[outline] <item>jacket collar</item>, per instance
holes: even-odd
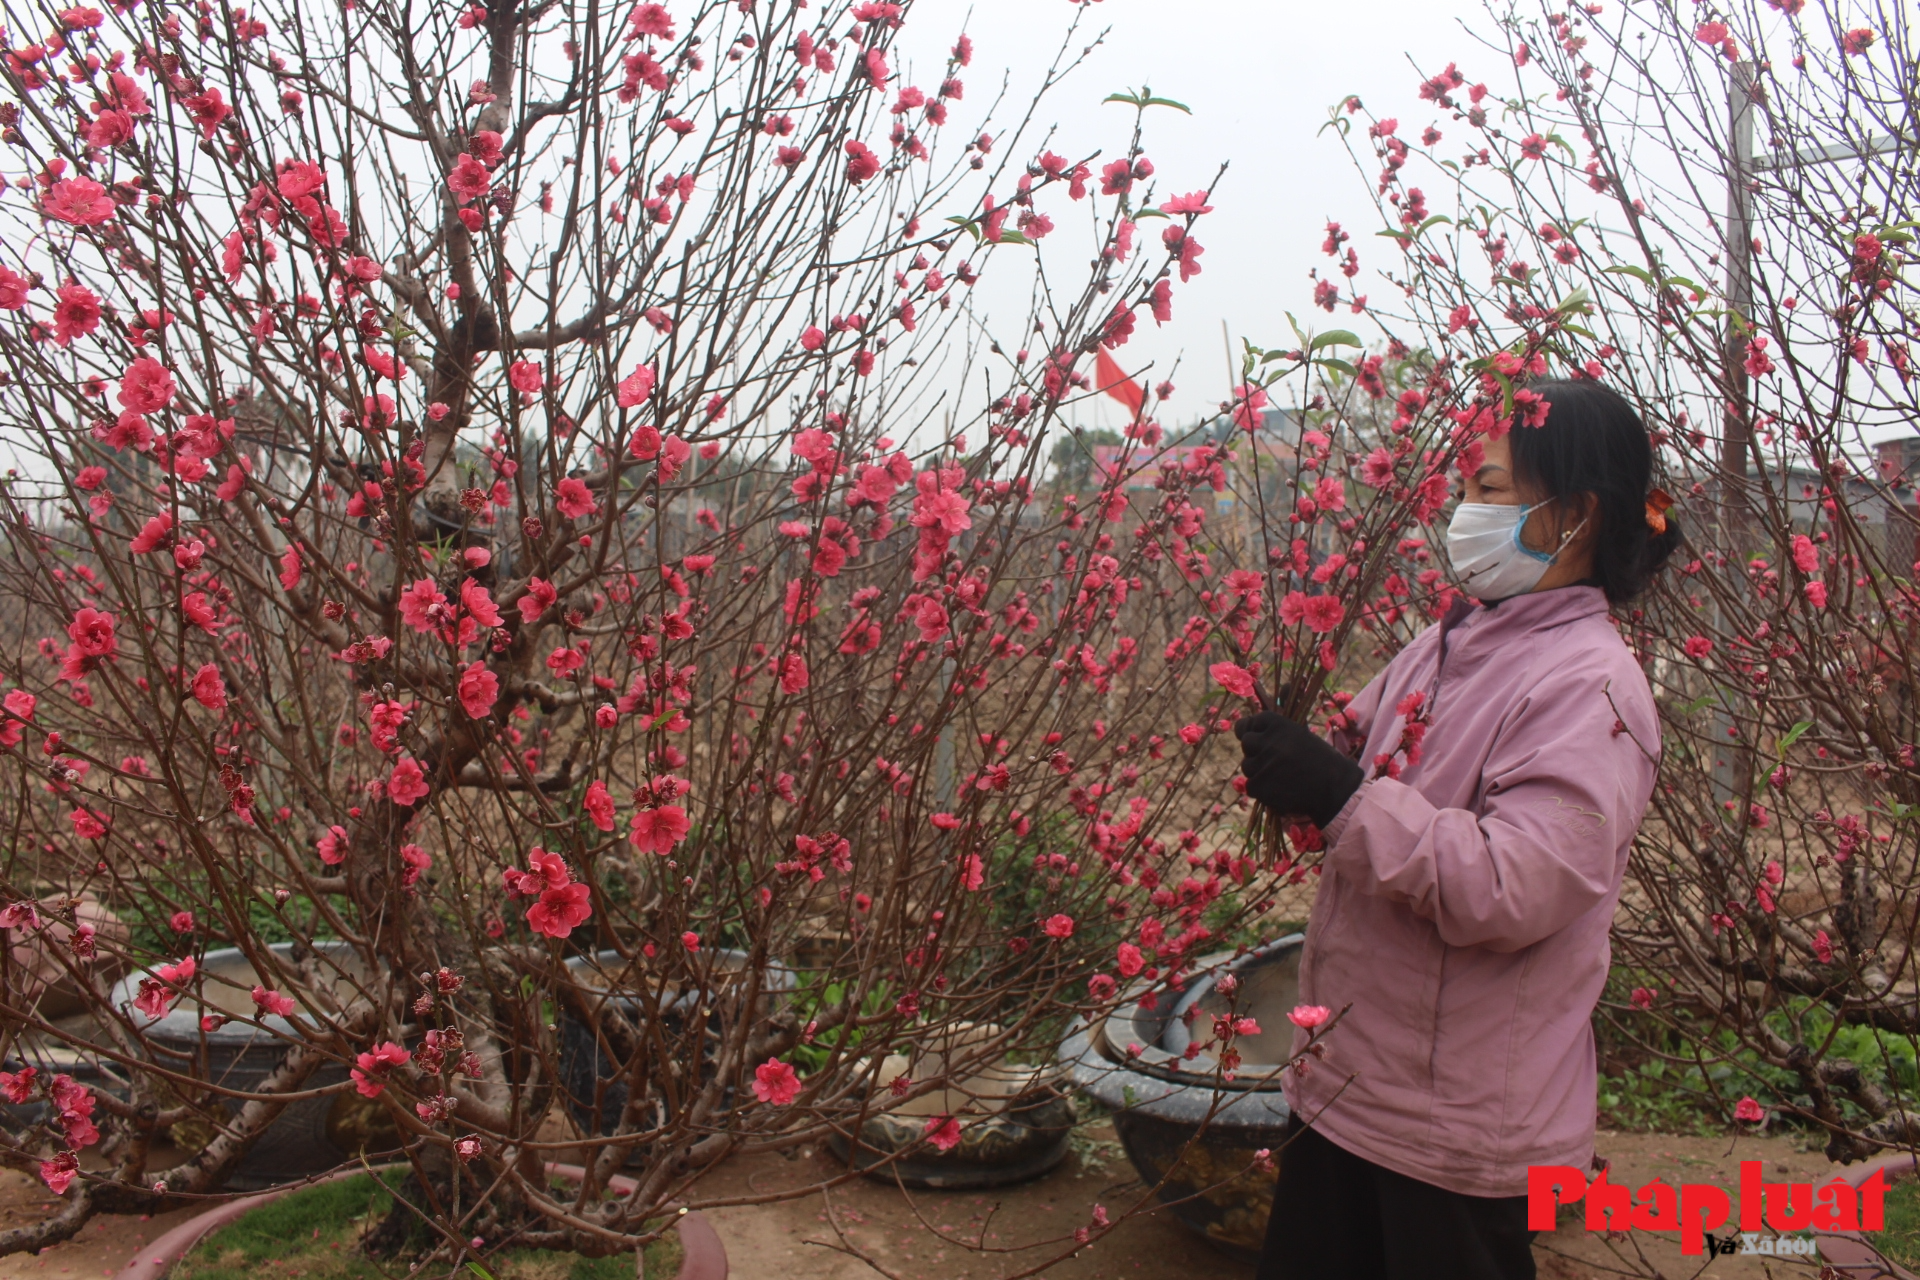
[[[1466,598],[1456,598],[1441,621],[1439,642],[1426,702],[1432,714],[1438,715],[1442,680],[1476,671],[1486,662],[1504,652],[1509,644],[1525,636],[1607,611],[1605,593],[1598,587],[1580,584],[1508,598],[1494,608]]]
[[[1464,624],[1462,638],[1469,633],[1485,642],[1560,626],[1588,616],[1605,613],[1608,607],[1604,592],[1596,585],[1577,584],[1508,598],[1494,607],[1463,600],[1455,602],[1441,625],[1448,632]]]

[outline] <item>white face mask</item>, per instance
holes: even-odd
[[[1446,548],[1449,561],[1469,593],[1482,601],[1503,599],[1532,591],[1559,554],[1537,552],[1525,546],[1520,537],[1528,515],[1540,506],[1464,503],[1457,505],[1447,529]],[[1562,538],[1563,547],[1579,533],[1578,527]]]

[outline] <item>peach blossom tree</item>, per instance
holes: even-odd
[[[356,1106],[368,1158],[407,1160],[422,1257],[450,1266],[503,1245],[628,1252],[659,1234],[664,1208],[707,1203],[700,1176],[728,1155],[813,1145],[1000,1062],[1046,1062],[1069,1019],[1106,1010],[1135,977],[1178,983],[1200,953],[1257,932],[1275,886],[1306,868],[1237,840],[1230,725],[1272,626],[1313,666],[1364,616],[1390,628],[1408,596],[1397,512],[1434,506],[1431,477],[1330,480],[1331,435],[1315,428],[1307,484],[1341,547],[1299,538],[1249,568],[1244,532],[1220,532],[1218,494],[1275,463],[1237,438],[1162,456],[1159,387],[1134,414],[1121,466],[1084,499],[1044,485],[1048,448],[1093,371],[1200,271],[1208,178],[1156,175],[1140,125],[1111,152],[1064,157],[1037,143],[1034,106],[1002,125],[969,98],[970,38],[925,68],[898,52],[903,3],[454,4],[344,3],[6,11],[0,387],[12,468],[0,489],[5,860],[0,971],[0,1157],[57,1194],[49,1213],[0,1232],[0,1253],[45,1248],[103,1213],[153,1213],[220,1191],[292,1106]],[[977,1114],[930,1115],[919,1146],[951,1149]],[[237,1032],[265,1065],[245,1079],[213,1066]],[[915,1073],[913,1046],[963,1043],[936,1074]],[[1339,373],[1323,343],[1279,366]],[[584,1181],[557,1192],[545,1165],[581,1162]],[[1074,69],[1071,28],[1046,86]],[[623,1167],[637,1189],[602,1197]]]

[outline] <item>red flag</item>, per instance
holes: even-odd
[[[1105,392],[1126,406],[1135,420],[1139,419],[1145,399],[1145,390],[1127,377],[1105,347],[1097,348],[1096,377],[1096,390]]]

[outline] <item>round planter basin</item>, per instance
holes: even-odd
[[[66,951],[73,929],[55,916],[65,903],[64,898],[41,898],[37,905],[48,919],[39,931],[22,930],[8,935],[16,940],[9,947],[10,962],[21,975],[20,999],[32,1003],[40,1016],[54,1023],[87,1012],[87,1005],[80,988],[54,953]],[[81,897],[73,910],[76,921],[94,928],[98,954],[92,963],[95,977],[107,982],[119,978],[122,964],[113,953],[125,947],[130,931],[117,914],[92,897]]]
[[[304,1188],[297,1186],[284,1186],[251,1195],[232,1199],[190,1219],[145,1246],[116,1273],[113,1280],[164,1280],[171,1269],[209,1234],[240,1219],[253,1210]],[[710,1222],[702,1214],[682,1210],[675,1229],[682,1245],[682,1264],[673,1280],[727,1280],[729,1268],[724,1246]],[[577,1181],[584,1173],[578,1166],[549,1165],[549,1173]],[[312,1185],[360,1176],[365,1171],[356,1168],[325,1175]],[[628,1193],[636,1186],[632,1179],[617,1176],[609,1180],[611,1190]]]
[[[584,1133],[613,1134],[628,1102],[629,1083],[616,1075],[618,1056],[590,1027],[568,1012],[559,1021],[560,1078],[566,1092],[569,1111]],[[656,981],[647,975],[648,961],[609,949],[567,960],[567,970],[583,988],[608,992],[604,1002],[619,1012],[638,1033],[646,1017],[645,1003],[621,990]],[[715,949],[706,996],[710,1006],[743,987],[751,954],[737,949]],[[656,995],[663,1028],[669,1039],[683,1035],[701,992],[668,986]],[[772,962],[762,970],[757,1015],[769,1016],[798,983],[793,969]],[[714,1024],[703,1038],[710,1049],[718,1039],[720,1028]],[[629,1158],[629,1165],[644,1158],[638,1146]],[[663,1110],[652,1121],[661,1123],[668,1119]],[[710,1064],[710,1053],[702,1052],[703,1066]]]
[[[1305,935],[1294,934],[1239,956],[1227,951],[1204,957],[1181,992],[1142,982],[1130,989],[1114,1013],[1092,1026],[1077,1021],[1058,1051],[1073,1083],[1110,1109],[1119,1140],[1137,1172],[1179,1219],[1227,1255],[1251,1262],[1259,1255],[1278,1173],[1249,1170],[1259,1150],[1271,1150],[1277,1168],[1291,1115],[1277,1073],[1290,1048],[1292,1028],[1286,1016],[1298,1003],[1298,966]],[[1215,983],[1230,972],[1238,984],[1231,1006],[1239,1016],[1256,1018],[1262,1031],[1237,1041],[1243,1058],[1232,1081],[1223,1080],[1213,1055],[1185,1056],[1194,1039],[1191,1024],[1210,1025],[1210,1014],[1227,1012],[1231,1004]],[[1154,1009],[1140,1008],[1140,999],[1152,991],[1156,997]]]
[[[14,1073],[28,1066],[47,1076],[65,1074],[92,1089],[113,1092],[123,1084],[118,1074],[73,1045],[103,1042],[110,1035],[56,955],[67,953],[72,928],[55,915],[67,905],[65,897],[43,898],[36,903],[45,920],[40,929],[12,932],[8,953],[19,982],[16,997],[56,1029],[51,1033],[22,1028],[12,1044],[12,1052],[0,1068]],[[114,983],[124,970],[124,962],[112,953],[124,950],[130,931],[118,915],[91,897],[82,897],[73,909],[76,920],[95,928],[98,951],[92,965],[95,979]],[[42,1122],[51,1112],[45,1101],[24,1104],[0,1103],[0,1113],[21,1128]]]
[[[827,1140],[835,1154],[878,1181],[949,1190],[1002,1186],[1037,1178],[1052,1170],[1066,1157],[1075,1116],[1071,1100],[1057,1087],[1058,1068],[1021,1066],[1002,1061],[968,1074],[959,1080],[866,1118],[859,1128],[857,1143],[838,1131]],[[945,1078],[949,1060],[963,1057],[967,1046],[999,1034],[995,1027],[956,1027],[951,1047],[934,1046],[911,1063],[905,1055],[887,1055],[875,1085],[880,1093],[903,1075],[914,1079]],[[943,1152],[924,1142],[931,1120],[951,1116],[960,1122],[959,1143]]]
[[[209,952],[199,963],[194,984],[161,1018],[150,1018],[132,1005],[143,973],[128,975],[110,993],[113,1006],[122,1007],[160,1055],[187,1061],[199,1077],[239,1091],[255,1088],[281,1063],[290,1039],[300,1039],[294,1018],[311,1027],[302,1017],[260,1016],[249,993],[262,978],[238,948]],[[227,1184],[230,1189],[247,1190],[300,1179],[335,1168],[365,1151],[392,1151],[399,1146],[398,1134],[380,1104],[349,1090],[326,1097],[304,1099],[289,1104],[251,1149]],[[317,941],[318,967],[344,999],[365,975],[349,943]],[[309,1077],[305,1088],[320,1088],[349,1079],[347,1065],[328,1062]],[[211,1029],[201,1028],[203,1015],[252,1018],[260,1025],[229,1021]],[[294,943],[277,943],[268,948],[289,969],[294,963]],[[238,1099],[223,1100],[231,1115],[243,1105]],[[210,1140],[211,1125],[206,1133],[181,1136]]]

